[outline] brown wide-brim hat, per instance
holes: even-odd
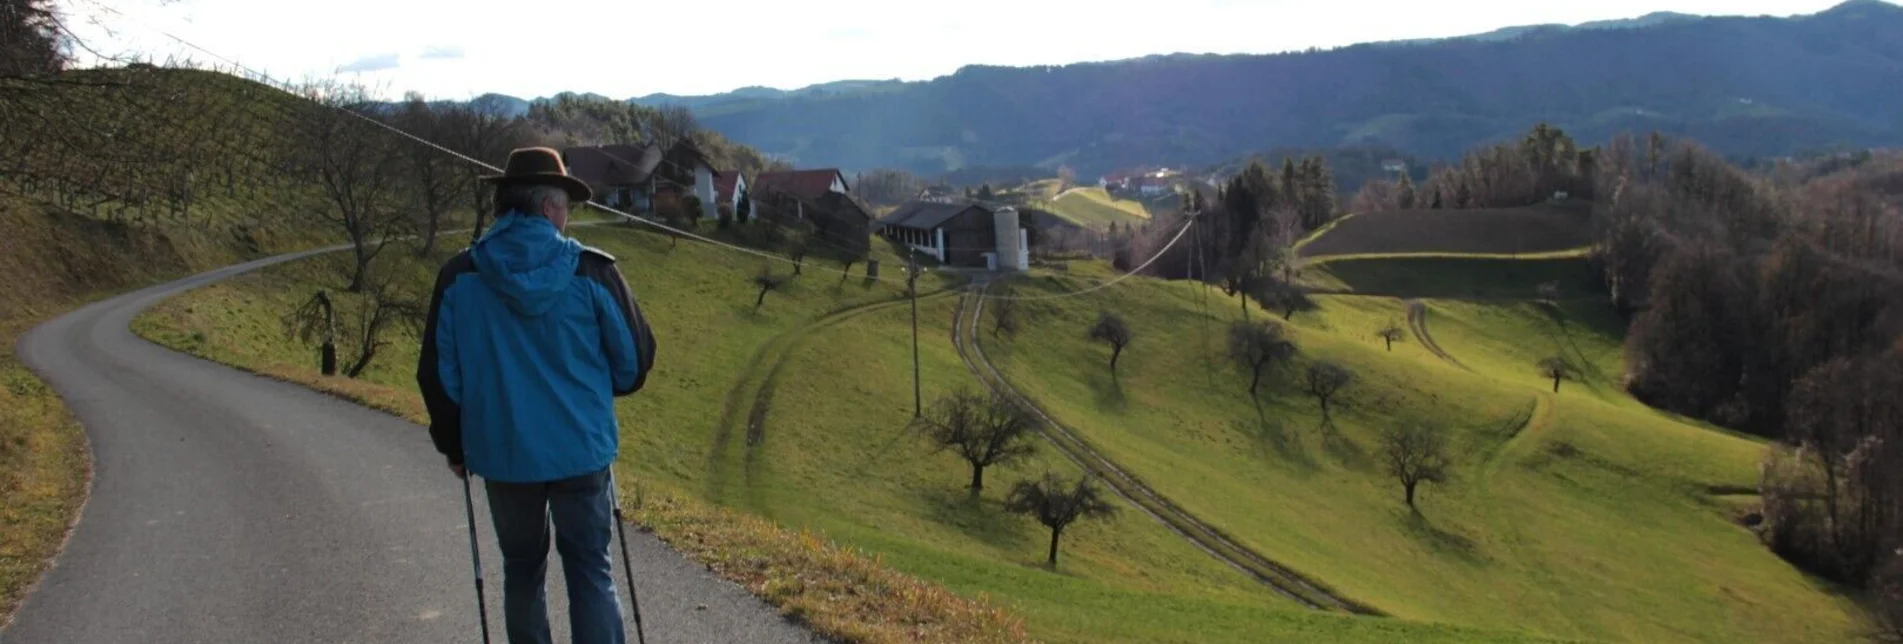
[[[574,204],[584,203],[592,199],[592,191],[586,183],[569,175],[560,154],[554,149],[546,147],[530,147],[513,150],[510,154],[502,174],[480,176],[481,181],[502,185],[517,184],[558,186],[564,189]]]

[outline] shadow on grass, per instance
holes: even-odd
[[[971,538],[1002,551],[1043,552],[1039,548],[1046,544],[1021,530],[1022,522],[1004,511],[1000,501],[982,496],[973,499],[967,488],[949,486],[919,491],[918,496],[928,510],[927,517],[934,522],[957,530]],[[987,471],[987,478],[1003,473]],[[988,494],[996,495],[998,490],[987,490]],[[1003,483],[992,483],[989,487],[1001,486]]]
[[[1274,456],[1285,462],[1298,467],[1302,471],[1312,473],[1318,469],[1318,465],[1308,453],[1296,431],[1280,419],[1270,417],[1259,399],[1253,402],[1259,420],[1253,427],[1244,421],[1238,421],[1233,425],[1241,432],[1254,438],[1266,457],[1271,450]]]
[[[1478,545],[1469,537],[1436,525],[1427,515],[1417,509],[1404,508],[1396,512],[1397,520],[1408,535],[1436,554],[1449,556],[1465,563],[1477,566],[1489,564],[1491,560],[1481,552]]]
[[[1128,410],[1128,400],[1119,376],[1106,371],[1092,371],[1091,375],[1087,376],[1087,383],[1095,396],[1095,403],[1100,410],[1121,413]]]
[[[1343,433],[1332,419],[1325,419],[1317,429],[1322,438],[1324,451],[1346,469],[1362,472],[1371,471],[1372,462],[1364,448]]]

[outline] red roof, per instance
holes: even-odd
[[[735,189],[741,173],[737,170],[731,171],[719,171],[714,180],[718,201],[724,203],[733,201]]]
[[[836,178],[841,185],[846,185],[843,175],[836,167],[827,169],[803,170],[780,172],[765,172],[758,175],[752,187],[753,190],[763,192],[778,192],[809,200],[817,200],[829,192]]]

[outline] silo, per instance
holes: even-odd
[[[1021,236],[1019,229],[1019,219],[1017,211],[1011,207],[1001,207],[994,212],[995,239],[999,271],[1024,271],[1021,255],[1019,251]]]

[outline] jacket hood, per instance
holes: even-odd
[[[563,236],[547,218],[512,213],[498,219],[493,226],[475,245],[471,254],[482,282],[500,297],[517,314],[531,317],[545,314],[558,302],[575,276],[582,247],[580,243]]]

